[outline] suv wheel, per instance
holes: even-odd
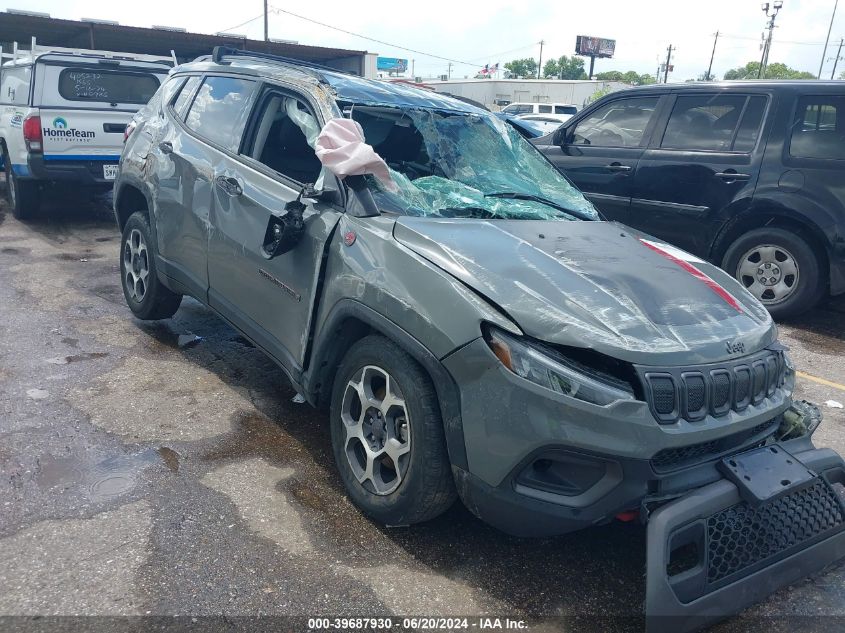
[[[437,395],[428,376],[412,357],[390,340],[380,336],[369,336],[352,345],[340,366],[334,384],[331,409],[331,431],[334,454],[344,485],[353,502],[368,515],[385,524],[406,525],[432,519],[449,508],[456,498]]]
[[[779,228],[769,227],[750,231],[731,244],[724,257],[722,267],[731,274],[768,309],[772,316],[777,319],[795,316],[815,306],[821,296],[823,289],[820,263],[809,244],[799,235]]]
[[[4,149],[3,155],[6,184],[6,197],[14,217],[22,220],[30,218],[37,212],[40,205],[40,193],[37,183],[26,180],[19,180],[13,171],[9,153]]]
[[[123,291],[127,304],[136,317],[145,320],[157,320],[171,317],[177,310],[183,297],[173,292],[162,284],[156,275],[154,246],[151,237],[151,233],[147,216],[142,212],[136,212],[127,220],[122,235],[120,265]]]

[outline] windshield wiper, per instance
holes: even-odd
[[[515,192],[496,192],[484,195],[488,197],[519,200],[525,200],[537,202],[556,209],[565,213],[576,217],[583,220],[591,221],[596,219],[583,211],[562,205],[537,195]]]

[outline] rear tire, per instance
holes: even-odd
[[[38,183],[32,181],[19,179],[14,173],[8,151],[4,150],[3,155],[6,180],[6,198],[14,217],[20,220],[25,220],[35,216],[40,206],[40,192]]]
[[[820,299],[824,291],[822,263],[806,239],[797,233],[774,227],[764,227],[747,232],[731,244],[723,259],[722,268],[732,275],[767,308],[774,319],[783,319],[796,316],[814,307]]]
[[[127,304],[137,318],[144,320],[157,320],[171,317],[178,309],[182,299],[182,295],[175,293],[163,285],[157,275],[155,260],[155,249],[147,216],[144,212],[134,212],[125,224],[121,240],[120,260],[121,282]]]
[[[338,369],[334,383],[330,416],[333,451],[342,480],[351,499],[363,512],[381,523],[392,525],[408,525],[432,519],[447,510],[457,497],[448,456],[438,398],[430,379],[420,365],[400,347],[385,337],[373,335],[356,342],[347,353]]]

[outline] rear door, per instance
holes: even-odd
[[[639,160],[646,148],[656,117],[661,97],[657,95],[642,96],[624,96],[610,100],[585,115],[573,124],[567,124],[566,133],[560,145],[551,145],[539,147],[559,170],[566,174],[594,205],[609,219],[626,222],[632,195],[633,176]]]
[[[325,248],[341,214],[342,208],[326,202],[305,202],[303,238],[289,252],[270,258],[262,248],[272,218],[287,214],[286,205],[295,202],[304,185],[317,183],[322,167],[312,147],[322,123],[314,103],[295,91],[273,87],[264,91],[239,154],[225,153],[215,165],[213,196],[213,230],[209,232],[209,303],[289,368],[302,367]]]
[[[259,83],[248,78],[221,76],[194,76],[188,78],[167,109],[167,122],[156,134],[146,161],[148,174],[155,197],[156,224],[165,273],[183,285],[195,296],[206,300],[208,288],[208,245],[213,199],[214,175],[226,153],[237,152]]]
[[[708,257],[711,242],[727,217],[729,207],[738,211],[737,205],[750,204],[759,173],[764,147],[761,131],[770,98],[767,94],[706,93],[696,92],[673,96],[647,150],[641,156],[633,180],[632,201],[628,224],[703,257]]]
[[[35,105],[39,106],[42,126],[44,160],[49,167],[60,168],[63,163],[85,164],[96,181],[114,180],[123,142],[123,132],[135,112],[148,102],[166,76],[168,69],[164,63],[160,64],[108,59],[72,62],[46,57],[35,66]]]

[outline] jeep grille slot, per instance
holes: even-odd
[[[701,366],[662,368],[635,366],[645,388],[645,393],[653,414],[661,424],[671,424],[683,419],[689,422],[697,422],[708,416],[723,416],[731,411],[742,412],[751,404],[758,405],[768,398],[774,397],[783,384],[786,365],[781,351],[765,350],[753,356],[723,363]]]

